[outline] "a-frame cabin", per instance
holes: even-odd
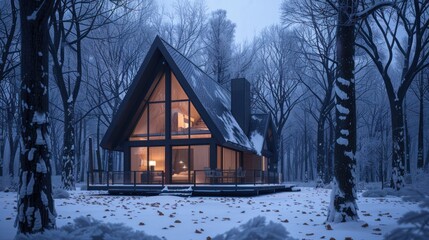
[[[124,172],[111,175],[110,183],[119,181],[136,185],[143,184],[216,184],[271,183],[278,182],[275,133],[270,114],[252,114],[250,108],[250,83],[245,79],[232,79],[230,91],[221,86],[188,59],[159,37],[156,37],[143,63],[112,121],[101,143],[102,148],[124,152]]]

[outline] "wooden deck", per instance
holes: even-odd
[[[104,185],[102,186],[92,185],[88,187],[88,190],[107,190],[110,195],[143,195],[145,196],[162,195],[197,196],[255,196],[264,194],[268,194],[280,192],[284,192],[301,191],[298,189],[294,188],[294,185],[282,184],[271,184],[249,185],[245,184],[241,185],[196,185],[191,184],[187,185],[135,185],[120,185],[108,186]]]

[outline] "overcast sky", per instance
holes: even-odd
[[[225,9],[227,12],[227,17],[236,24],[236,42],[242,42],[246,40],[251,40],[264,28],[273,24],[280,23],[280,7],[282,0],[206,0],[206,2],[210,12],[219,9]]]
[[[282,0],[205,0],[208,8],[208,17],[212,11],[219,9],[225,9],[227,12],[227,17],[236,24],[236,31],[235,35],[237,44],[246,40],[250,41],[264,28],[273,24],[280,23],[280,7]],[[176,0],[157,0],[157,2],[165,7],[171,6]]]

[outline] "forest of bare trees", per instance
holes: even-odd
[[[62,180],[58,187],[74,190],[76,182],[84,182],[89,167],[98,170],[122,170],[121,153],[103,150],[99,144],[155,36],[159,35],[221,84],[228,88],[230,79],[245,76],[252,84],[252,106],[255,111],[271,112],[279,137],[280,167],[283,181],[313,181],[324,185],[334,180],[336,172],[347,168],[355,182],[380,182],[381,186],[400,189],[429,168],[429,58],[429,1],[388,1],[374,5],[372,1],[356,1],[284,0],[281,6],[279,24],[268,27],[259,33],[249,42],[238,42],[235,38],[235,23],[230,20],[225,10],[209,11],[204,1],[178,0],[168,8],[161,7],[157,1],[58,0],[48,9],[46,51],[39,54],[48,54],[49,88],[50,160],[53,175],[60,175]],[[25,73],[21,69],[25,57],[23,21],[18,18],[23,10],[15,0],[1,0],[0,8],[0,174],[9,187],[17,189],[19,184],[20,155],[27,147],[26,139],[22,139],[21,131],[28,122],[22,117],[27,106],[22,95]],[[345,154],[349,159],[341,162],[335,158]],[[339,17],[343,5],[347,5],[344,16]],[[352,57],[352,62],[344,54]]]

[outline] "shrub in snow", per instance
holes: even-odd
[[[54,189],[53,190],[53,198],[56,199],[67,199],[71,196],[70,195],[66,190],[58,188]]]
[[[413,184],[414,188],[419,190],[421,192],[427,194],[425,195],[429,195],[429,173],[418,170],[414,177],[415,177],[413,180]]]
[[[228,231],[213,238],[213,240],[244,240],[248,239],[257,240],[294,240],[289,235],[284,226],[278,223],[274,223],[270,221],[266,226],[265,221],[265,217],[259,216],[250,220],[246,223],[241,225],[237,228],[234,228]]]
[[[386,190],[377,190],[373,189],[375,190],[368,190],[362,193],[362,197],[370,197],[374,198],[381,197],[385,197],[387,194]]]
[[[135,231],[131,228],[119,223],[103,223],[100,221],[87,217],[79,217],[74,219],[74,223],[62,227],[58,229],[50,230],[40,233],[29,235],[17,235],[16,240],[90,240],[96,239],[101,240],[123,240],[121,239],[138,240],[144,239],[151,240],[161,240],[157,237],[147,235],[143,232],[139,231]]]
[[[87,186],[88,185],[85,184],[81,185],[80,190],[82,191],[86,191],[87,190]]]
[[[407,191],[408,196],[403,197],[404,201],[417,201],[421,202],[419,205],[421,210],[417,212],[415,211],[411,211],[405,214],[398,221],[399,224],[403,224],[404,226],[393,230],[390,234],[386,236],[385,240],[424,240],[428,239],[429,233],[429,197],[421,192],[414,190],[416,191]]]

